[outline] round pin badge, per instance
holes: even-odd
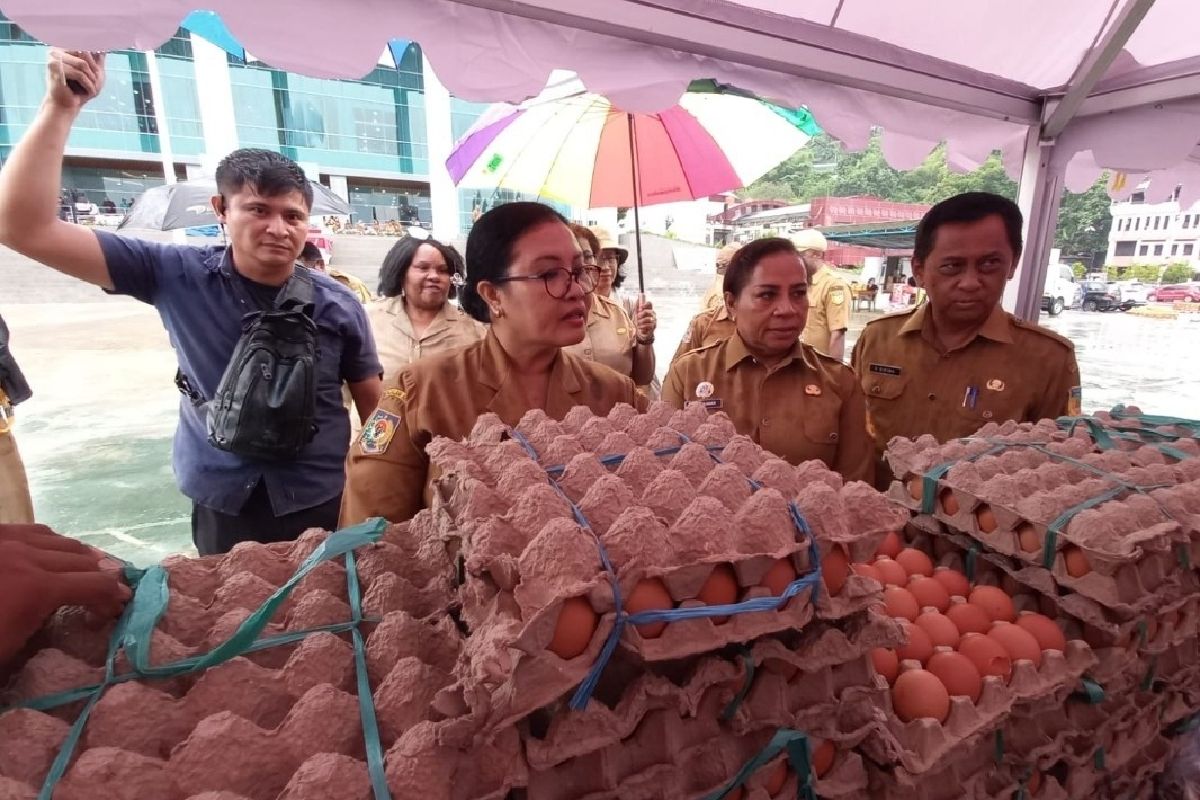
[[[697,386],[695,390],[696,397],[701,400],[706,400],[712,396],[715,390],[714,386],[711,382],[705,381],[701,381]]]

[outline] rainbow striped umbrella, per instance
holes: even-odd
[[[636,231],[638,206],[697,199],[748,185],[799,149],[820,130],[806,109],[790,109],[764,101],[746,92],[711,81],[695,81],[677,105],[657,114],[626,113],[614,107],[605,97],[583,91],[577,80],[571,80],[519,105],[501,104],[491,106],[459,141],[446,163],[451,177],[457,185],[514,189],[580,207],[634,207]],[[637,269],[641,278],[640,247]]]

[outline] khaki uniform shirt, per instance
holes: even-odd
[[[1058,334],[1016,318],[997,306],[973,340],[959,349],[942,353],[934,339],[927,305],[868,322],[854,349],[851,361],[867,399],[869,423],[880,455],[894,436],[912,438],[931,433],[940,442],[973,435],[988,422],[1031,422],[1080,412],[1080,377],[1072,343]]]
[[[598,294],[593,294],[584,339],[580,343],[564,348],[565,351],[585,360],[600,363],[632,379],[638,384],[649,384],[654,377],[653,347],[644,346],[635,359],[636,333],[631,317],[622,304]],[[639,374],[634,374],[635,366],[639,367]]]
[[[352,524],[377,515],[397,523],[410,518],[428,504],[431,469],[425,449],[436,435],[460,440],[469,434],[480,414],[495,412],[506,424],[515,426],[530,407],[500,343],[490,332],[484,339],[455,352],[418,361],[402,370],[388,384],[377,410],[365,423],[361,436],[350,448],[341,514],[342,524]],[[647,403],[630,379],[609,369],[562,352],[551,369],[545,412],[554,419],[562,419],[574,406],[585,405],[597,414],[606,414],[619,403],[627,403],[644,412]]]
[[[723,300],[720,304],[693,317],[688,326],[672,359],[672,365],[683,355],[692,350],[721,342],[730,337],[736,332],[735,323],[729,316]]]
[[[833,332],[848,329],[852,302],[852,294],[848,283],[827,267],[823,267],[817,274],[810,279],[808,316],[801,338],[803,342],[823,353],[828,353]]]
[[[418,339],[401,297],[391,297],[367,305],[367,314],[376,343],[379,358],[384,368],[384,382],[389,383],[401,369],[421,358],[451,352],[481,339],[485,335],[486,327],[448,301],[438,315]]]
[[[740,434],[748,435],[762,447],[795,465],[807,460],[820,460],[848,480],[874,481],[875,454],[866,428],[865,401],[853,372],[843,364],[797,341],[787,358],[770,368],[763,365],[749,353],[739,333],[723,341],[685,354],[672,365],[664,382],[663,400],[679,408],[692,401],[702,401],[713,411],[725,411]]]
[[[354,293],[361,303],[366,304],[372,300],[372,295],[369,289],[365,283],[355,276],[335,269],[328,269],[327,274],[335,280],[348,288]]]
[[[714,277],[713,282],[708,289],[701,302],[701,311],[708,311],[724,305],[724,275],[719,274]]]

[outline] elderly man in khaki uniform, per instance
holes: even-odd
[[[928,302],[916,308],[869,322],[854,348],[852,363],[867,397],[869,425],[880,455],[894,436],[912,438],[931,433],[939,442],[972,435],[986,423],[1010,420],[1029,422],[1080,412],[1080,377],[1072,342],[1055,333],[1012,316],[999,307],[1006,283],[1014,276],[1022,248],[1022,214],[1013,202],[995,194],[976,192],[955,196],[934,206],[921,221],[916,236],[912,268],[918,282],[927,292]]]
[[[801,338],[807,344],[819,351],[840,360],[845,358],[845,337],[849,324],[852,302],[852,293],[848,283],[836,274],[824,259],[827,248],[826,240],[819,230],[808,228],[791,238],[808,269],[810,284],[809,296],[810,308],[808,319]]]
[[[739,248],[738,244],[727,244],[716,253],[716,274],[713,281],[701,302],[701,311],[691,319],[672,358],[672,363],[688,351],[716,343],[729,337],[734,332],[734,325],[725,307],[723,283],[727,267]]]

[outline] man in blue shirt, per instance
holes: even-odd
[[[35,119],[0,173],[0,243],[73,277],[156,306],[177,354],[180,371],[202,398],[211,400],[238,340],[245,314],[270,309],[291,277],[307,236],[312,190],[297,164],[274,152],[238,149],[219,164],[213,207],[228,236],[229,247],[182,247],[122,237],[59,220],[57,210],[63,153],[71,126],[85,103],[100,92],[104,81],[103,55],[50,50],[48,93]],[[372,413],[381,395],[381,368],[365,313],[354,295],[323,273],[312,273],[317,344],[316,435],[293,461],[260,461],[219,450],[208,443],[204,410],[184,398],[172,456],[180,490],[193,501],[192,536],[201,554],[225,552],[238,542],[292,540],[308,527],[334,528],[337,523],[350,430],[340,391],[345,381],[362,416]]]

